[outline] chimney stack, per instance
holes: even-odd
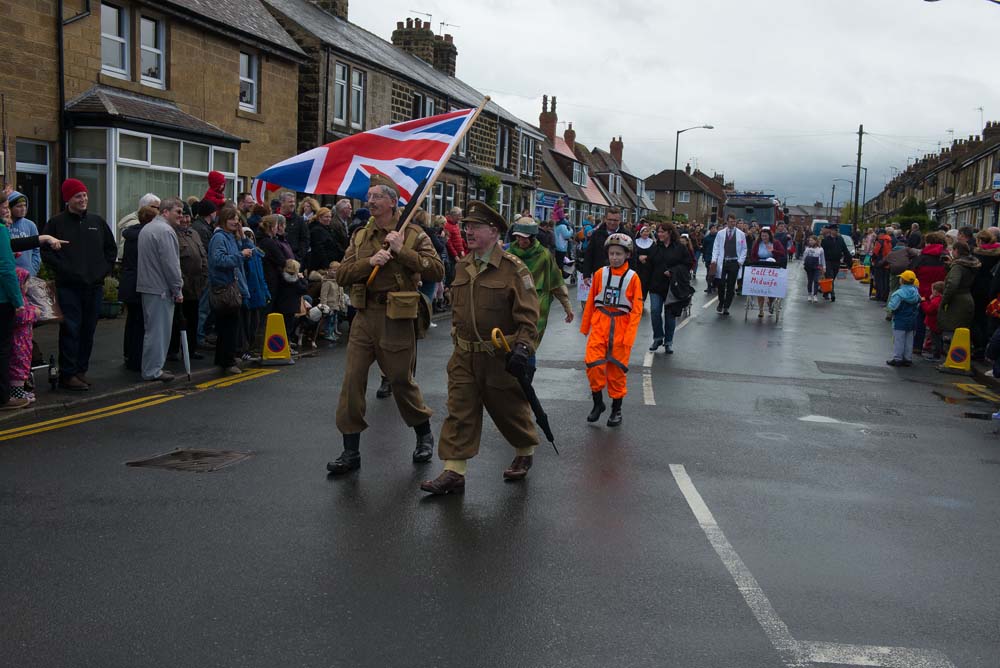
[[[391,41],[394,46],[433,65],[435,64],[436,46],[436,41],[429,22],[425,23],[420,19],[407,18],[404,26],[398,21],[391,37]],[[451,44],[452,54],[452,65],[454,65],[454,57],[457,52]],[[445,63],[446,59],[443,53],[441,62]]]
[[[554,144],[556,127],[558,119],[556,112],[556,97],[552,96],[552,101],[551,112],[549,109],[547,95],[543,95],[543,109],[539,116],[539,127],[552,145]]]
[[[344,20],[348,20],[348,0],[310,0],[313,4],[328,13]]]
[[[572,126],[572,122],[570,122],[567,128],[564,132],[564,139],[570,150],[570,151],[575,153],[575,140],[576,134]]]
[[[614,159],[620,168],[623,161],[623,143],[620,135],[617,139],[613,138],[610,144],[610,153]]]
[[[690,163],[687,163],[685,169],[685,173],[690,176],[691,174],[691,167]]]
[[[452,35],[446,34],[435,36],[433,47],[433,67],[451,77],[455,77],[457,56],[457,49],[454,44]]]

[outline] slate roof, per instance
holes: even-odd
[[[72,117],[96,118],[100,120],[114,120],[187,135],[196,135],[220,140],[232,144],[247,143],[247,140],[228,133],[216,126],[182,111],[171,102],[101,85],[97,85],[66,104],[66,112]]]
[[[656,174],[648,176],[644,181],[647,190],[660,191],[673,191],[674,170],[663,170]],[[698,181],[694,179],[683,170],[676,170],[677,176],[677,191],[683,191],[710,192],[705,186]]]
[[[472,107],[478,106],[484,95],[469,85],[434,68],[428,63],[396,47],[389,42],[357,25],[328,13],[305,0],[262,0],[268,5],[326,44],[351,56],[425,86],[448,98],[452,101]],[[491,100],[482,113],[500,117],[512,124],[531,127]],[[187,2],[205,2],[208,0],[183,0]]]
[[[234,30],[245,34],[255,40],[259,40],[295,53],[301,56],[306,54],[267,10],[260,0],[165,0],[164,2],[148,4],[158,7],[174,7],[186,12],[197,15],[225,29]]]
[[[543,147],[541,154],[543,165],[546,170],[555,182],[561,192],[571,199],[582,201],[587,201],[586,198],[580,190],[562,170],[557,163],[548,144]]]
[[[637,179],[636,174],[623,163],[619,163],[609,151],[595,147],[591,153],[592,161],[597,167],[597,173],[613,173]],[[626,179],[622,179],[622,200],[628,200],[625,205],[631,208],[640,208],[652,211],[657,211],[655,204],[646,196],[645,191],[637,194]]]
[[[700,183],[721,202],[725,202],[726,198],[725,189],[723,185],[716,180],[703,173],[696,169],[691,177],[695,179]]]

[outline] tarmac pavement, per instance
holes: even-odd
[[[802,269],[793,262],[782,319],[743,319],[742,299],[724,319],[699,289],[690,319],[675,334],[675,355],[645,354],[651,338],[647,315],[634,349],[622,428],[586,424],[590,401],[582,361],[585,338],[553,316],[540,351],[535,386],[553,424],[561,457],[543,443],[527,481],[505,484],[499,475],[514,454],[487,419],[481,454],[471,461],[465,496],[425,497],[416,486],[441,468],[409,462],[414,440],[391,400],[377,401],[370,386],[362,470],[341,479],[326,478],[324,466],[341,448],[333,420],[343,362],[342,346],[291,367],[246,374],[237,384],[197,382],[121,407],[121,402],[36,433],[39,422],[23,418],[0,427],[0,592],[8,617],[0,633],[0,653],[11,666],[732,666],[855,665],[990,668],[1000,665],[998,582],[1000,445],[990,422],[964,416],[989,412],[1000,399],[973,380],[941,374],[919,358],[911,369],[885,366],[892,334],[861,284],[840,280],[836,304],[805,302]],[[177,446],[252,451],[244,461],[208,474],[128,467],[123,462],[170,451]],[[444,413],[449,330],[442,322],[419,347],[418,377],[438,432]]]

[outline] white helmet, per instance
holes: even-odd
[[[614,233],[609,235],[604,245],[606,249],[613,245],[621,246],[625,251],[630,253],[632,252],[633,242],[631,238],[627,234],[621,233]]]

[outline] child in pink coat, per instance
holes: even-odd
[[[33,325],[37,318],[37,310],[28,299],[26,291],[29,272],[18,266],[16,270],[24,306],[15,312],[15,318],[10,361],[10,397],[15,398],[24,398],[31,402],[35,401],[35,394],[26,388],[25,384],[30,376],[33,351]]]

